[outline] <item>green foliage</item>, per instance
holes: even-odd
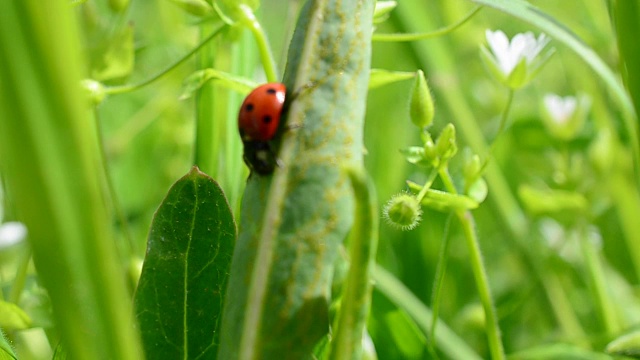
[[[638,356],[640,253],[640,154],[638,150],[638,6],[632,1],[547,2],[526,0],[354,1],[320,0],[272,0],[70,1],[0,1],[0,279],[0,358],[28,360],[78,358],[141,359],[143,345],[149,358],[360,358],[392,359],[549,359],[600,359]],[[243,144],[238,135],[238,109],[245,93],[265,81],[283,81],[287,87],[286,109],[275,139],[268,143],[278,161],[273,175],[250,174],[242,161]],[[545,46],[505,66],[486,35],[502,31],[509,42],[525,32]],[[3,245],[5,221],[25,222],[29,234],[17,245]],[[211,239],[215,231],[227,234],[219,249]],[[387,205],[383,211],[375,210],[374,192]],[[232,216],[239,221],[237,244]],[[400,231],[377,217],[385,215]]]
[[[194,167],[190,172],[174,184],[157,211],[151,226],[144,264],[135,297],[135,309],[147,358],[204,358],[215,359],[218,348],[223,301],[225,296],[231,259],[236,238],[236,227],[229,207],[222,191],[214,181]]]

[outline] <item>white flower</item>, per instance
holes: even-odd
[[[0,225],[0,249],[11,246],[20,242],[26,237],[27,233],[27,229],[25,225],[19,222],[8,222]]]
[[[574,114],[576,110],[577,104],[577,100],[574,96],[561,97],[555,94],[546,94],[543,99],[544,106],[550,116],[551,120],[559,124],[566,124],[571,118]]]
[[[545,125],[550,134],[560,140],[565,141],[573,139],[583,127],[590,105],[590,101],[588,97],[584,96],[577,97],[573,96],[562,97],[555,94],[548,94],[543,97],[542,118]]]
[[[530,81],[540,68],[553,52],[552,48],[543,56],[540,55],[550,40],[543,32],[536,38],[533,33],[529,32],[516,34],[511,40],[500,30],[494,31],[486,30],[486,37],[490,51],[483,47],[481,53],[485,62],[489,67],[492,73],[504,84],[514,89],[519,88],[523,86]]]

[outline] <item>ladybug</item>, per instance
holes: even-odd
[[[286,88],[284,84],[278,83],[267,83],[256,88],[246,97],[241,107],[238,118],[239,131],[244,147],[244,154],[243,159],[251,171],[263,175],[271,174],[278,162],[272,141],[278,130],[286,96]]]
[[[286,89],[285,85],[281,83],[267,83],[256,88],[246,97],[239,112],[238,123],[240,134],[243,142],[252,141],[269,141],[273,139],[278,129],[279,124],[285,101]]]

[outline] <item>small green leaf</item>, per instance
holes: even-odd
[[[147,359],[177,359],[198,358],[215,359],[217,350],[219,334],[218,326],[222,310],[232,253],[236,236],[236,227],[226,199],[217,183],[194,166],[191,171],[173,185],[154,216],[149,236],[147,252],[135,298],[136,311]]]
[[[214,0],[213,3],[214,8],[218,14],[226,23],[231,25],[237,22],[241,22],[246,20],[246,11],[255,11],[259,5],[259,0]]]
[[[530,79],[528,75],[528,66],[526,58],[522,58],[518,63],[512,70],[508,76],[506,81],[506,85],[515,90],[521,88],[527,84]]]
[[[377,1],[375,5],[373,21],[374,25],[380,23],[388,19],[390,14],[395,8],[397,5],[397,1]]]
[[[424,147],[415,146],[411,146],[404,149],[400,149],[400,152],[404,155],[406,160],[410,163],[423,167],[432,167],[433,165],[432,160],[426,158],[425,150]]]
[[[373,89],[389,84],[413,78],[416,74],[412,72],[405,72],[391,71],[383,69],[371,69],[370,72],[369,89]]]
[[[203,17],[207,17],[213,13],[213,7],[209,3],[204,0],[169,0],[190,14],[196,16]]]
[[[632,357],[640,360],[640,329],[633,332],[619,337],[609,343],[606,347],[606,352],[611,354]]]
[[[116,79],[122,78],[128,76],[133,70],[135,60],[134,45],[134,35],[133,26],[131,25],[125,27],[105,44],[96,51],[93,61],[91,74],[91,78],[100,81]]]
[[[529,185],[523,184],[518,189],[518,194],[527,209],[534,214],[542,214],[557,213],[565,211],[570,212],[585,212],[588,208],[589,204],[585,196],[576,192],[563,190],[545,189],[539,189]]]
[[[480,57],[487,70],[498,82],[502,84],[506,84],[506,75],[501,71],[500,67],[496,61],[495,57],[486,46],[482,45],[480,48]]]
[[[5,337],[3,332],[0,328],[0,360],[17,360],[17,358],[12,348]]]
[[[552,359],[575,360],[611,360],[611,357],[605,354],[595,352],[583,349],[573,345],[558,343],[541,346],[517,352],[509,356],[509,360],[543,360]]]
[[[422,200],[422,204],[439,211],[447,212],[453,210],[468,210],[477,208],[480,204],[470,197],[464,195],[454,194],[434,189],[429,189]],[[407,181],[410,190],[416,193],[420,192],[423,186],[411,181]]]
[[[258,84],[248,79],[210,68],[196,71],[187,77],[184,82],[183,89],[180,99],[183,100],[189,98],[208,81],[215,81],[222,86],[240,93],[245,94],[249,93],[251,89],[255,88]]]
[[[0,327],[9,330],[20,330],[29,328],[31,324],[31,320],[29,316],[19,307],[16,304],[4,301],[0,301]]]

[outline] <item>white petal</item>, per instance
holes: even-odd
[[[550,94],[544,96],[543,102],[546,109],[554,121],[561,124],[565,123],[571,119],[576,110],[577,106],[577,98],[569,96],[564,98],[554,94]]]
[[[8,222],[0,226],[0,248],[7,247],[16,244],[20,242],[26,237],[27,233],[27,229],[25,225],[19,222]]]
[[[499,30],[493,32],[487,29],[486,34],[487,41],[492,52],[501,70],[505,75],[509,75],[517,63],[512,54],[511,45],[505,33]]]

